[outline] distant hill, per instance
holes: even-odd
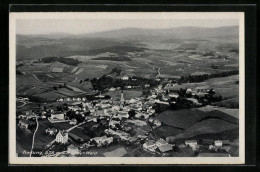
[[[127,28],[115,30],[105,32],[101,32],[90,34],[85,35],[89,37],[111,38],[124,38],[129,37],[138,38],[140,39],[144,37],[156,37],[175,38],[187,39],[202,38],[215,37],[234,36],[238,36],[238,26],[229,26],[227,27],[208,28],[202,27],[181,27],[166,29],[149,29],[131,28]]]
[[[95,53],[92,51],[111,49],[108,47],[129,47],[134,50],[145,48],[145,43],[150,42],[148,43],[158,42],[167,44],[167,40],[171,42],[174,40],[192,39],[199,40],[205,40],[213,38],[216,39],[238,39],[238,26],[233,26],[229,27],[210,28],[194,27],[184,27],[165,29],[151,29],[129,28],[122,29],[88,34],[81,34],[77,35],[73,34],[61,33],[45,35],[16,35],[16,44],[17,59],[39,59],[45,57],[52,56],[56,56],[63,57],[77,55],[89,55]]]

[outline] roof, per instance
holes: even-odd
[[[63,72],[63,68],[55,67],[54,66],[51,70],[51,72]]]
[[[166,144],[168,143],[164,140],[162,139],[161,139],[160,139],[155,143]]]
[[[59,131],[58,135],[60,132],[62,136],[64,136],[69,133],[66,131]]]
[[[166,144],[158,147],[161,152],[166,152],[172,150],[172,145],[168,144]]]
[[[126,154],[127,154],[127,152],[125,148],[123,147],[119,148],[118,148],[110,152],[105,152],[104,155],[106,157],[121,157]]]

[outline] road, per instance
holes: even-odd
[[[69,132],[75,128],[86,123],[87,122],[83,122],[79,124],[72,127],[68,129],[67,128],[67,132]]]
[[[37,125],[33,135],[32,144],[30,156],[31,157],[33,151],[34,145],[35,136],[38,129],[39,124],[38,123],[38,117],[36,117],[36,121]]]

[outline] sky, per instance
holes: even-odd
[[[155,29],[159,29],[181,27],[189,26],[196,27],[213,27],[234,26],[238,26],[239,22],[238,19],[181,19],[183,20],[175,19],[129,19],[125,20],[121,19],[114,20],[116,19],[17,19],[16,24],[16,33],[25,35],[30,34],[48,34],[59,33],[80,34],[84,34],[98,32],[113,30],[132,27],[132,28]]]

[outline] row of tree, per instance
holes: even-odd
[[[202,82],[208,79],[213,78],[221,77],[225,77],[233,75],[235,75],[239,74],[239,71],[237,70],[233,70],[229,71],[225,71],[217,73],[207,74],[199,75],[195,75],[181,76],[181,77],[178,81],[179,84],[183,83],[192,82]]]

